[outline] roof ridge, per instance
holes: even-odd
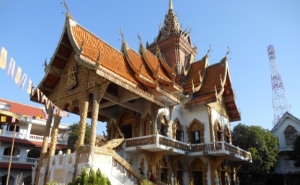
[[[42,107],[37,107],[35,106],[22,103],[21,103],[11,100],[0,98],[0,103],[1,101],[2,100],[10,102],[17,104],[26,106],[39,109],[44,110],[44,108]]]
[[[69,20],[75,22],[77,26],[81,27],[83,29],[88,33],[95,37],[96,38],[100,40],[107,45],[121,54],[124,55],[120,50],[110,44],[104,40],[102,39],[98,36],[92,32],[82,25],[80,24],[76,21],[70,18],[69,19]]]

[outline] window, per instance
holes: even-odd
[[[196,144],[200,143],[200,131],[193,131],[192,134],[192,144]]]
[[[8,131],[9,131],[13,132],[14,130],[14,125],[8,125],[6,129]],[[19,132],[19,126],[16,126],[16,132]]]
[[[166,125],[162,124],[161,123],[160,134],[166,136],[166,133],[167,129]]]

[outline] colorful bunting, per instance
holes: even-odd
[[[15,83],[22,89],[24,89],[28,77],[24,72],[22,77],[22,70],[20,66],[18,66],[15,77],[14,75],[16,66],[16,62],[12,57],[11,59],[7,70],[7,74],[13,78],[14,78]],[[53,108],[53,110],[55,109],[56,114],[62,117],[67,117],[69,116],[68,112],[60,110],[57,106],[53,105],[55,104],[49,100],[40,90],[41,89],[36,88],[37,99],[42,103],[45,103],[46,107],[49,108],[49,106]],[[1,48],[0,59],[0,68],[4,69],[6,68],[7,58],[8,53],[4,47]],[[27,91],[28,95],[33,93],[34,85],[31,79],[28,79],[28,84]],[[6,121],[6,117],[1,116],[0,121]],[[32,121],[32,117],[28,117],[28,121]],[[15,118],[13,117],[11,122],[15,122]],[[39,115],[36,117],[40,118],[43,116]]]
[[[15,83],[18,84],[19,84],[20,79],[21,77],[22,69],[18,66],[15,78]]]
[[[0,67],[3,69],[7,68],[6,67],[7,56],[7,52],[5,48],[3,47],[1,48],[0,63]]]
[[[19,82],[18,86],[20,86],[23,91],[25,84],[27,80],[27,75],[24,73],[22,77],[20,82]]]
[[[31,94],[32,90],[32,81],[29,79],[27,91],[28,94]]]
[[[16,63],[12,57],[8,68],[7,74],[11,76],[13,79],[14,76],[14,72]]]

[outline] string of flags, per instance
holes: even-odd
[[[12,76],[10,77],[14,79],[14,81],[17,85],[19,87],[23,90],[25,87],[27,80],[28,82],[27,93],[30,94],[32,93],[34,89],[34,85],[31,79],[28,78],[27,74],[23,72],[23,76],[22,73],[22,68],[18,65],[16,69],[16,64],[15,60],[11,57],[8,67],[7,67],[7,58],[8,54],[7,50],[3,47],[1,47],[0,60],[0,66],[4,71],[7,68],[7,75]],[[69,117],[68,112],[60,110],[59,108],[44,95],[40,89],[36,88],[35,90],[37,93],[37,97],[40,102],[45,104],[47,108],[52,107],[56,114],[62,117]]]

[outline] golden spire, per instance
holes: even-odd
[[[172,11],[173,7],[172,0],[169,0],[169,9],[171,9]]]

